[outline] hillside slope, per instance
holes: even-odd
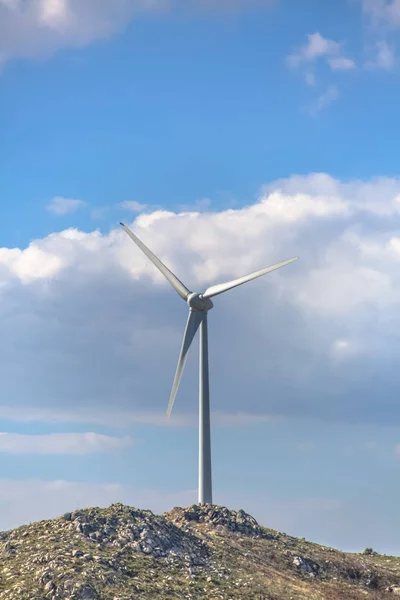
[[[347,554],[261,527],[254,518],[243,511],[231,511],[223,507],[211,505],[176,508],[160,516],[120,504],[115,504],[106,509],[92,508],[68,513],[59,518],[23,526],[11,531],[0,533],[0,596],[2,600],[132,600],[136,599],[273,600],[344,600],[400,598],[400,558],[371,554]]]

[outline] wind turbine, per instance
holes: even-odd
[[[167,417],[170,416],[181,379],[190,346],[198,329],[200,329],[199,384],[199,467],[198,500],[199,504],[212,504],[211,438],[210,421],[209,377],[208,354],[208,339],[207,312],[214,307],[211,298],[277,269],[297,260],[297,257],[289,259],[228,282],[211,286],[203,294],[192,292],[174,275],[128,227],[120,223],[126,233],[166,278],[178,294],[189,306],[189,313],[175,376],[172,387],[167,410]]]

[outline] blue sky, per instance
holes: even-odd
[[[142,0],[83,0],[29,0],[22,4],[0,0],[0,242],[0,375],[1,529],[56,515],[75,507],[120,501],[160,511],[197,500],[197,347],[192,350],[170,424],[164,418],[187,310],[120,229],[117,222],[124,219],[188,286],[200,289],[297,254],[301,261],[217,299],[210,317],[210,340],[215,502],[247,510],[266,525],[344,549],[357,550],[368,545],[387,553],[400,553],[398,512],[400,453],[398,393],[399,320],[400,190],[397,155],[399,87],[397,53],[400,24],[399,3],[381,0],[303,1],[223,1],[155,2],[152,9]]]
[[[397,160],[388,143],[387,128],[395,129],[398,122],[396,79],[384,70],[331,71],[322,58],[309,68],[318,74],[315,86],[305,85],[302,69],[287,69],[286,57],[306,43],[308,34],[318,32],[328,39],[343,41],[343,54],[362,64],[368,59],[380,35],[369,32],[358,1],[332,3],[304,2],[299,5],[284,1],[232,14],[222,10],[203,13],[178,9],[156,16],[145,13],[127,23],[112,38],[80,48],[66,48],[45,59],[39,56],[30,60],[9,60],[3,68],[1,87],[2,174],[0,194],[8,199],[1,230],[5,244],[24,244],[31,235],[45,235],[54,229],[53,221],[42,216],[34,233],[21,222],[22,206],[26,222],[36,221],[47,198],[53,197],[55,188],[65,197],[82,197],[95,208],[134,198],[143,203],[175,207],[209,196],[217,206],[250,202],[262,183],[292,174],[325,171],[342,178],[369,177],[371,173],[396,175]],[[332,85],[341,93],[334,106],[317,118],[309,118],[308,112]],[[74,226],[91,227],[88,211],[75,215]]]

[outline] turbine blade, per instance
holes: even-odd
[[[248,275],[225,283],[215,285],[208,288],[202,295],[203,298],[210,298],[217,295],[257,278],[261,276],[284,266],[296,260],[299,257],[295,257],[260,270],[252,273]]]
[[[175,376],[169,400],[167,411],[167,417],[170,416],[181,379],[190,346],[202,320],[204,315],[202,312],[190,310],[184,335],[181,349],[179,357]]]
[[[182,299],[186,300],[187,296],[191,293],[186,287],[151,251],[129,228],[122,223],[119,223],[127,234],[158,269],[166,278]]]

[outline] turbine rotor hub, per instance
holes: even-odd
[[[202,294],[196,293],[190,293],[187,298],[187,303],[189,307],[193,310],[202,312],[206,312],[212,308],[213,304],[211,300],[207,298],[208,299],[202,298]]]

